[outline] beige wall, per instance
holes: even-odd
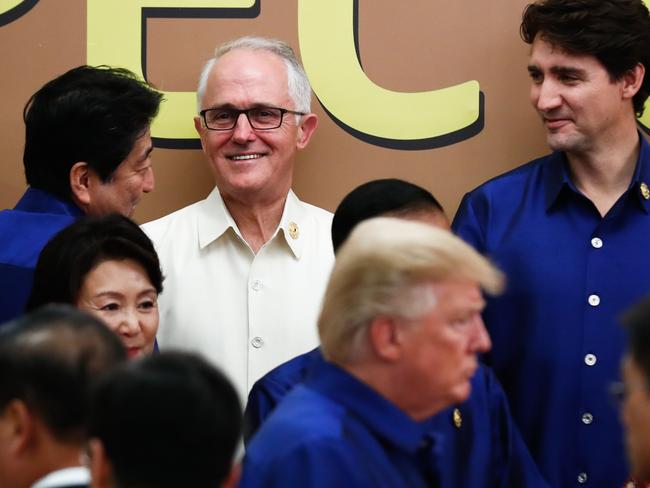
[[[374,146],[353,137],[337,126],[315,101],[320,125],[309,147],[298,157],[294,187],[300,198],[331,210],[347,192],[362,182],[381,177],[398,177],[418,183],[434,193],[452,216],[463,193],[491,177],[547,152],[540,124],[528,102],[527,47],[518,37],[519,18],[527,0],[494,0],[486,3],[473,0],[436,1],[426,0],[359,0],[359,46],[364,71],[373,82],[387,89],[406,92],[432,90],[470,80],[478,80],[485,96],[484,129],[475,136],[452,145],[426,150],[397,150]],[[25,188],[22,164],[23,126],[21,116],[23,105],[30,95],[46,81],[74,66],[86,63],[86,0],[40,0],[27,14],[0,28],[0,55],[3,95],[0,101],[0,208],[12,207]],[[261,14],[255,19],[154,19],[148,21],[148,80],[165,91],[193,91],[199,70],[217,44],[231,37],[248,34],[285,38],[299,54],[297,0],[260,0]],[[211,177],[200,150],[155,149],[156,191],[144,198],[135,216],[141,222],[160,216],[203,197],[212,189]],[[389,111],[398,111],[401,107],[385,107]]]

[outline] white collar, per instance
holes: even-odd
[[[243,240],[240,232],[234,220],[227,209],[217,188],[216,187],[204,201],[198,217],[199,246],[203,248],[220,237],[230,228]],[[282,236],[296,258],[301,258],[304,238],[301,239],[301,231],[307,231],[307,220],[298,198],[293,191],[289,190],[285,203],[282,216],[278,227],[269,241],[274,238],[282,229]]]
[[[81,485],[90,483],[90,473],[86,467],[79,466],[77,467],[70,467],[54,471],[48,474],[36,482],[31,488],[53,488],[68,485]]]

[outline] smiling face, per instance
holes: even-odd
[[[414,418],[423,419],[452,404],[461,402],[467,399],[471,390],[470,381],[478,366],[477,354],[487,352],[491,347],[491,342],[481,317],[484,301],[479,287],[475,282],[454,280],[431,284],[431,290],[435,297],[435,304],[430,312],[420,319],[404,324],[401,329],[404,351],[403,356],[405,371],[402,376],[413,385],[411,389],[416,393],[412,405],[407,407]]]
[[[542,118],[547,134],[547,142],[552,149],[578,154],[590,151],[601,141],[615,140],[621,127],[627,127],[630,121],[634,122],[634,114],[629,87],[625,75],[621,80],[612,81],[606,69],[594,56],[571,54],[547,42],[538,34],[533,43],[528,69],[532,82],[530,92],[531,103]]]
[[[291,186],[295,153],[306,146],[316,126],[316,114],[300,115],[298,123],[293,115],[285,114],[280,128],[268,130],[253,130],[245,115],[240,115],[233,130],[216,131],[205,129],[199,116],[195,118],[195,127],[201,139],[203,150],[208,158],[218,187],[225,200],[236,199],[241,201],[256,200],[268,201],[285,197]],[[283,60],[275,54],[260,50],[236,49],[218,59],[209,75],[201,109],[226,108],[245,109],[264,106],[296,110],[288,92],[287,68]]]
[[[154,189],[154,178],[151,159],[151,154],[153,147],[149,129],[137,139],[131,151],[124,160],[116,169],[107,182],[102,181],[98,174],[90,167],[88,173],[88,193],[89,201],[87,207],[87,214],[97,216],[103,216],[112,213],[118,213],[131,218],[143,194],[150,192]]]
[[[130,358],[152,353],[159,320],[157,301],[157,293],[150,281],[144,268],[133,259],[103,261],[95,266],[85,277],[80,290],[76,305],[80,309],[91,313],[106,323],[121,339]]]

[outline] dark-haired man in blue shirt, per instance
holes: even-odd
[[[131,217],[142,194],[153,190],[154,180],[150,157],[153,147],[148,127],[158,110],[163,95],[148,86],[127,69],[81,66],[70,70],[45,84],[28,101],[24,110],[26,133],[23,161],[28,188],[13,210],[0,210],[0,324],[22,314],[31,289],[34,269],[40,252],[52,236],[83,215],[104,215],[116,213]]]
[[[636,129],[636,115],[641,113],[650,89],[646,68],[650,67],[650,16],[642,0],[540,0],[526,8],[521,27],[522,38],[532,46],[528,67],[531,79],[531,101],[541,118],[553,153],[491,180],[464,197],[453,225],[455,231],[496,263],[506,274],[509,286],[505,294],[489,301],[484,316],[494,344],[488,358],[509,397],[513,414],[540,469],[552,486],[622,486],[628,473],[616,409],[607,399],[607,384],[617,379],[625,334],[616,324],[616,315],[650,290],[650,258],[645,241],[650,234],[650,147]]]

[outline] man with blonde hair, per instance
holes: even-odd
[[[429,418],[449,406],[467,399],[470,392],[470,381],[478,366],[477,353],[489,351],[491,344],[480,315],[484,304],[481,289],[496,294],[502,287],[502,275],[489,262],[449,232],[421,223],[385,217],[380,217],[360,223],[341,248],[329,282],[318,326],[325,361],[315,367],[305,382],[295,387],[251,441],[244,464],[243,486],[431,486],[441,481],[436,465],[440,458],[440,440],[430,434]]]

